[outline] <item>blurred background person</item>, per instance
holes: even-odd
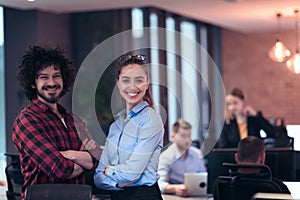
[[[261,139],[254,136],[250,136],[243,139],[239,142],[238,149],[237,153],[235,155],[235,159],[238,165],[239,164],[247,164],[251,165],[252,164],[259,165],[263,165],[265,164],[265,160],[266,154],[265,152],[266,148],[263,141]],[[251,169],[245,168],[247,169],[239,169],[238,173],[245,174],[250,174],[255,175],[252,177],[256,177],[255,176],[256,173],[258,178],[259,177],[260,169]],[[290,192],[287,187],[281,180],[273,178],[274,183],[275,182],[279,185],[283,193],[287,193],[289,194]]]
[[[234,88],[226,97],[226,117],[223,129],[218,142],[218,148],[237,148],[238,144],[240,140],[249,136],[255,136],[261,138],[260,134],[260,130],[262,130],[268,135],[266,136],[271,138],[275,136],[275,127],[266,119],[265,119],[260,111],[257,111],[246,102],[243,92],[238,88]]]
[[[165,150],[160,155],[158,171],[160,178],[158,182],[162,193],[175,194],[179,196],[188,196],[188,191],[184,184],[184,174],[187,173],[202,172],[206,172],[205,160],[202,155],[201,151],[197,147],[191,146],[192,142],[191,133],[192,135],[192,125],[182,119],[179,119],[174,123],[172,133],[173,143]]]
[[[284,119],[285,118],[279,117],[277,119],[276,117],[274,121],[275,131],[275,137],[273,138],[266,138],[264,141],[267,148],[279,148],[292,147],[293,149],[294,143],[294,138],[288,136],[288,133]]]

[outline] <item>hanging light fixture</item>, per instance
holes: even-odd
[[[287,66],[289,70],[293,71],[296,74],[300,74],[300,60],[299,43],[299,24],[298,20],[299,10],[297,9],[294,10],[295,16],[296,36],[296,46],[295,53],[286,63]]]
[[[284,62],[290,57],[291,53],[289,49],[283,44],[279,38],[280,28],[281,22],[280,24],[281,13],[277,13],[276,15],[277,21],[277,27],[276,42],[274,46],[269,50],[268,54],[271,59],[276,62]]]

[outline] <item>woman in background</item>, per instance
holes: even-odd
[[[153,109],[153,101],[150,91],[149,66],[145,65],[145,56],[140,54],[134,55],[130,53],[120,57],[116,80],[119,91],[126,103],[126,108],[118,114],[118,118],[110,127],[104,150],[94,176],[94,180],[97,187],[111,191],[110,195],[112,200],[119,200],[123,199],[132,200],[162,200],[161,194],[157,182],[159,177],[157,173],[159,156],[163,145],[163,136],[164,132],[163,125],[160,115]]]
[[[226,117],[224,126],[220,137],[218,143],[218,148],[237,148],[238,144],[240,140],[249,136],[255,136],[261,138],[260,134],[260,130],[263,130],[267,135],[267,137],[274,137],[275,131],[274,126],[269,123],[268,120],[263,117],[262,113],[257,111],[245,102],[244,95],[242,91],[238,88],[234,88],[226,97]]]

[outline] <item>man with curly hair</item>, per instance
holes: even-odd
[[[36,46],[31,46],[25,53],[22,58],[17,77],[26,96],[32,103],[23,109],[14,121],[12,139],[18,151],[20,157],[22,174],[24,175],[24,184],[21,191],[22,198],[27,187],[34,184],[57,183],[61,183],[84,184],[84,171],[96,168],[101,153],[99,145],[93,140],[84,123],[78,118],[67,112],[65,108],[60,105],[58,101],[68,90],[72,86],[75,79],[75,72],[73,64],[64,56],[64,52],[60,47],[52,48]]]

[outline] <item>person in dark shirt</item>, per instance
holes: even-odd
[[[253,136],[248,136],[240,141],[238,147],[237,153],[235,155],[235,159],[238,165],[239,164],[247,164],[264,165],[265,163],[265,146],[264,142],[260,138]],[[240,168],[238,171],[239,174],[249,174],[253,175],[257,174],[258,177],[259,175],[259,169]],[[287,193],[290,194],[290,192],[287,187],[281,180],[274,178],[273,177],[273,181],[277,183],[280,187],[283,193]]]
[[[217,147],[222,148],[237,148],[239,141],[244,138],[248,136],[253,136],[260,137],[260,130],[262,130],[266,133],[268,138],[274,138],[275,132],[275,127],[269,123],[267,119],[264,118],[261,112],[257,111],[245,101],[244,93],[238,88],[234,88],[226,97],[226,118],[224,126],[222,132],[218,141]]]
[[[28,106],[24,108],[16,118],[13,125],[12,139],[17,149],[20,158],[21,170],[24,177],[24,183],[21,192],[22,198],[27,187],[34,184],[61,183],[84,184],[84,170],[96,169],[101,153],[99,145],[93,140],[84,123],[78,118],[67,112],[65,108],[58,103],[59,99],[65,94],[72,85],[75,78],[75,71],[71,62],[64,55],[64,51],[60,48],[45,48],[38,46],[31,46],[22,58],[17,77],[21,85],[26,96],[31,102]]]

